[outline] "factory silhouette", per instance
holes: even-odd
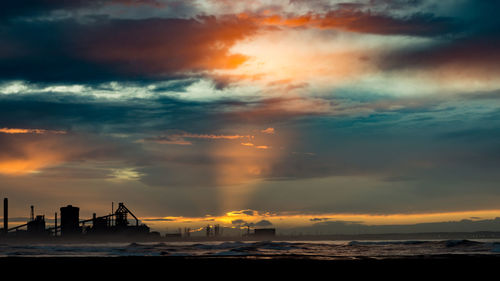
[[[31,206],[29,222],[9,228],[8,203],[8,198],[4,198],[4,203],[3,228],[0,232],[6,237],[22,238],[24,237],[35,238],[60,237],[77,239],[86,237],[91,238],[115,238],[122,237],[161,238],[160,232],[150,231],[149,227],[145,224],[139,223],[139,219],[123,203],[119,203],[116,211],[112,202],[112,211],[110,214],[98,217],[95,212],[91,219],[80,219],[80,208],[75,206],[69,205],[60,208],[60,222],[58,225],[58,213],[54,213],[54,226],[47,227],[44,215],[35,215],[34,210],[34,206]],[[266,237],[275,236],[275,228],[255,229],[254,233],[250,233],[250,227],[244,236]],[[206,237],[218,237],[222,235],[222,230],[219,225],[212,226],[208,225],[205,227]],[[165,234],[165,238],[190,238],[190,230],[185,228],[184,237],[181,232],[175,233]],[[129,217],[133,218],[134,223],[130,224]]]
[[[55,212],[54,221],[54,226],[46,228],[45,215],[34,215],[34,206],[31,206],[31,213],[29,221],[25,224],[20,225],[10,228],[8,226],[8,199],[4,198],[4,225],[3,230],[4,234],[22,236],[22,235],[31,236],[43,236],[50,235],[54,236],[73,237],[81,235],[121,235],[126,236],[135,235],[154,235],[156,232],[150,232],[150,228],[144,224],[139,224],[139,220],[123,203],[119,203],[117,210],[112,210],[111,214],[97,217],[94,212],[92,219],[87,219],[81,220],[79,214],[80,208],[70,205],[60,208],[60,224],[58,224],[58,214]],[[135,224],[131,225],[128,219],[129,215],[135,220]],[[91,226],[87,225],[91,222]]]

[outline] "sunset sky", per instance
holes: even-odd
[[[111,202],[122,202],[154,229],[164,232],[182,227],[198,228],[213,223],[237,229],[249,226],[275,227],[283,231],[336,232],[339,225],[394,225],[467,220],[472,221],[492,220],[500,215],[500,1],[488,0],[246,0],[29,0],[3,2],[0,11],[0,196],[9,198],[12,221],[25,222],[32,204],[36,212],[52,218],[59,207],[70,204],[80,206],[82,218],[111,212]]]

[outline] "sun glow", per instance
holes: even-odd
[[[273,226],[282,229],[297,227],[304,227],[311,226],[317,223],[326,222],[354,222],[366,225],[408,225],[422,223],[429,223],[449,221],[460,221],[465,219],[474,220],[482,220],[493,219],[500,216],[500,210],[485,210],[435,213],[401,214],[353,214],[331,213],[304,214],[294,213],[280,213],[260,212],[253,210],[241,210],[237,211],[231,211],[220,216],[184,217],[147,218],[144,220],[154,222],[159,227],[166,225],[176,227],[192,227],[203,226],[207,224],[220,224],[225,227],[245,227],[240,224],[236,224],[236,222],[244,222],[247,224],[255,224],[263,220],[271,222]]]
[[[367,57],[373,50],[371,46],[362,45],[354,36],[338,36],[327,39],[317,40],[319,31],[313,32],[305,30],[286,29],[278,31],[269,31],[263,32],[249,40],[240,41],[230,51],[244,55],[249,58],[236,69],[217,71],[217,73],[228,75],[255,77],[264,85],[270,86],[284,84],[288,87],[290,83],[296,84],[316,82],[331,85],[338,84],[368,72],[373,69]]]

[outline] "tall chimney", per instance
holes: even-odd
[[[7,233],[8,231],[8,198],[4,198],[4,233]]]
[[[57,236],[57,223],[58,225],[57,220],[57,212],[55,212],[55,223],[54,232],[54,236]]]

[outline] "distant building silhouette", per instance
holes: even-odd
[[[265,228],[263,229],[255,229],[254,231],[254,235],[257,236],[275,236],[276,234],[276,230],[273,228]]]
[[[37,215],[35,218],[27,223],[27,230],[28,234],[33,235],[45,235],[49,233],[46,231],[45,216],[41,215]]]
[[[73,207],[72,205],[68,205],[68,206],[60,208],[61,220],[61,236],[73,235],[81,233],[81,229],[79,225],[79,208],[77,207]]]
[[[3,217],[4,221],[4,226],[3,230],[6,235],[8,231],[8,198],[4,198],[4,213]]]

